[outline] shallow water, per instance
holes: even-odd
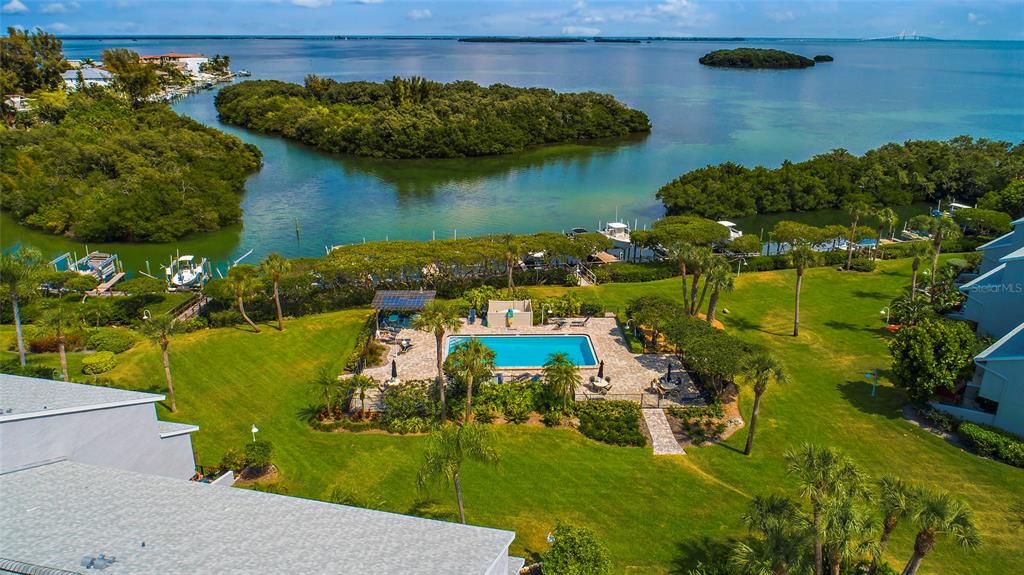
[[[642,226],[662,214],[654,194],[662,184],[693,168],[729,160],[748,165],[798,161],[839,146],[857,154],[886,142],[968,135],[1020,142],[1024,132],[1024,42],[956,42],[750,41],[744,45],[775,47],[807,55],[832,54],[836,61],[805,70],[751,71],[704,68],[696,62],[701,54],[733,44],[693,42],[655,42],[644,44],[469,44],[446,40],[158,40],[65,40],[68,57],[97,57],[104,48],[124,46],[145,54],[171,51],[230,54],[233,69],[249,69],[254,77],[299,81],[310,72],[342,80],[382,80],[395,75],[421,75],[441,82],[461,79],[572,91],[604,91],[649,114],[655,128],[649,137],[592,146],[558,146],[506,157],[456,160],[387,161],[330,156],[294,143],[218,123],[211,91],[177,102],[175,110],[236,135],[262,148],[266,166],[247,182],[242,226],[169,245],[151,246],[105,246],[122,254],[130,269],[139,269],[147,258],[159,262],[178,249],[224,262],[251,249],[253,260],[275,250],[290,256],[321,256],[326,245],[393,238],[410,239],[593,227],[615,218]],[[84,245],[28,231],[5,217],[0,220],[3,247],[27,240],[55,253]],[[755,234],[764,221],[754,218],[740,224]]]

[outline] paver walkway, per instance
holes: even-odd
[[[651,437],[653,446],[654,455],[685,454],[685,452],[676,440],[663,410],[654,408],[644,408],[642,410],[644,419]]]

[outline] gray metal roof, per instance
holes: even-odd
[[[83,572],[82,557],[114,556],[114,563],[102,571],[104,575],[188,573],[335,573],[432,575],[483,574],[501,557],[515,536],[514,532],[449,523],[222,486],[211,485],[63,461],[0,475],[0,557],[40,566]]]
[[[0,422],[12,420],[143,403],[152,403],[165,398],[161,395],[104,387],[63,382],[4,374],[0,374]]]
[[[199,427],[195,425],[158,420],[157,423],[158,430],[161,438],[166,438],[193,432],[198,431]]]

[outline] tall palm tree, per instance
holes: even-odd
[[[883,230],[886,226],[890,229],[890,234],[899,220],[898,214],[892,209],[888,207],[884,207],[877,210],[874,215],[879,221],[877,229],[876,245],[872,251],[873,258],[877,254],[883,234]]]
[[[930,244],[923,242],[911,242],[912,249],[910,253],[914,255],[912,266],[912,280],[910,293],[911,295],[911,300],[915,300],[916,296],[919,273],[922,261],[922,257],[925,257],[931,254],[932,248]]]
[[[164,314],[160,314],[143,321],[140,329],[145,336],[160,346],[168,391],[168,396],[171,413],[176,412],[176,402],[171,373],[168,350],[171,337],[179,331],[174,317]]]
[[[908,516],[912,509],[913,495],[913,488],[899,478],[891,475],[885,475],[879,481],[879,504],[883,516],[882,527],[882,533],[878,545],[878,557],[884,553],[892,533],[898,525],[901,520]],[[876,558],[872,565],[871,572],[873,573],[877,571],[878,562]]]
[[[914,499],[910,520],[917,529],[912,555],[901,575],[915,575],[926,555],[931,551],[940,536],[951,536],[963,549],[974,549],[980,545],[981,539],[973,519],[972,511],[966,503],[955,498],[950,493],[927,490],[921,490]]]
[[[67,329],[75,324],[76,321],[75,312],[65,309],[62,301],[58,300],[56,306],[49,309],[44,312],[37,322],[39,326],[54,334],[57,341],[62,375],[64,381],[70,381],[69,376],[66,353],[66,341]]]
[[[752,451],[753,444],[760,404],[763,395],[772,381],[781,384],[788,383],[788,376],[784,369],[772,356],[765,352],[761,352],[751,356],[745,367],[744,373],[752,382],[755,395],[744,454],[749,456]]]
[[[448,357],[449,369],[466,383],[466,408],[464,421],[468,423],[472,421],[472,395],[474,379],[492,373],[495,366],[495,352],[489,348],[477,338],[472,338],[465,342],[458,344]]]
[[[696,314],[700,304],[697,297],[699,284],[701,277],[715,265],[716,257],[708,247],[700,246],[692,249],[689,265],[692,271],[692,275],[689,298],[690,304],[687,314],[692,316]]]
[[[508,297],[511,299],[514,295],[515,286],[513,276],[513,267],[518,264],[522,246],[517,236],[513,234],[504,234],[502,237],[502,244],[504,251],[505,264],[507,276],[508,288]]]
[[[334,415],[335,410],[342,388],[333,366],[328,363],[319,367],[313,379],[310,383],[315,387],[318,400],[320,401],[320,405],[319,414],[321,419]]]
[[[452,304],[435,300],[427,305],[413,320],[413,327],[418,330],[431,333],[435,336],[436,352],[437,384],[441,407],[441,419],[442,423],[446,420],[447,412],[445,393],[445,381],[443,369],[443,343],[446,332],[457,333],[461,328],[462,324],[460,311]]]
[[[465,459],[496,465],[500,458],[493,446],[493,439],[486,429],[478,425],[469,424],[463,425],[443,424],[430,433],[422,464],[417,475],[417,486],[421,489],[425,488],[429,483],[442,481],[454,485],[461,522],[466,523],[461,484],[461,467]]]
[[[814,575],[822,575],[824,563],[824,549],[825,533],[824,516],[827,506],[838,499],[851,499],[855,497],[867,497],[869,492],[864,474],[851,459],[831,448],[824,448],[805,443],[800,449],[788,451],[784,456],[788,473],[797,479],[802,496],[809,499],[812,510],[812,520],[814,543]]]
[[[799,335],[800,313],[800,298],[802,285],[804,274],[807,268],[812,266],[819,260],[819,254],[813,250],[809,244],[801,242],[793,246],[791,250],[787,253],[788,258],[795,269],[796,275],[794,321],[793,334],[794,338]]]
[[[578,368],[565,352],[557,352],[549,355],[543,367],[544,379],[553,402],[560,403],[563,410],[567,409],[571,402],[575,401],[575,393],[581,382],[581,378]]]
[[[291,262],[286,258],[277,253],[272,253],[264,259],[260,266],[260,271],[263,276],[268,278],[272,281],[274,302],[278,326],[279,331],[283,331],[283,317],[280,300],[279,289],[281,276],[291,270]]]
[[[357,394],[360,401],[360,418],[363,418],[365,414],[365,407],[366,391],[372,387],[376,386],[375,380],[368,376],[360,374],[358,374],[350,378],[348,383],[351,389]]]
[[[23,368],[26,364],[26,354],[20,314],[20,298],[32,285],[45,268],[41,252],[34,248],[24,246],[13,252],[0,254],[0,283],[7,289],[12,307],[20,364]]]
[[[750,532],[759,536],[750,543],[741,542],[734,547],[729,558],[730,565],[739,573],[764,573],[774,575],[787,575],[794,572],[800,572],[806,564],[804,549],[809,537],[808,521],[797,502],[779,495],[754,496],[743,516],[743,520]]]
[[[827,504],[824,516],[824,525],[826,545],[825,553],[830,575],[840,575],[843,566],[860,561],[866,555],[870,554],[873,558],[877,557],[878,545],[875,541],[876,526],[873,518],[850,499],[840,499]]]
[[[723,292],[731,292],[735,284],[735,275],[731,273],[730,269],[725,262],[721,262],[713,267],[712,267],[705,281],[705,286],[710,286],[711,294],[708,304],[706,319],[708,324],[713,324],[715,320],[720,294]]]
[[[856,241],[857,227],[861,218],[871,213],[872,209],[870,205],[864,201],[860,200],[854,200],[846,206],[847,213],[851,216],[852,220],[847,243],[847,260],[845,268],[848,272],[851,268],[853,255],[853,246]]]
[[[247,314],[244,305],[244,300],[252,295],[259,286],[260,282],[257,269],[250,265],[237,265],[229,270],[226,280],[228,286],[236,300],[237,307],[243,319],[251,326],[255,333],[259,333],[260,330]]]
[[[925,231],[931,235],[931,255],[932,259],[930,273],[930,301],[934,301],[935,289],[935,284],[937,280],[938,261],[941,254],[942,245],[944,241],[958,238],[962,234],[959,225],[948,216],[933,217],[926,215],[914,216],[911,221],[915,229]]]
[[[666,251],[670,258],[676,262],[681,278],[681,283],[684,309],[688,312],[690,307],[689,298],[689,292],[687,288],[688,268],[688,263],[694,250],[694,246],[687,242],[674,237],[671,241],[667,241],[664,245]]]

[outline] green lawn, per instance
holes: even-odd
[[[1024,541],[1009,525],[1006,510],[1012,502],[1024,500],[1024,472],[962,451],[904,421],[898,414],[903,397],[884,380],[875,399],[862,373],[873,368],[887,369],[888,359],[880,309],[909,281],[909,260],[885,262],[872,274],[845,274],[824,268],[809,270],[804,284],[802,333],[799,339],[791,338],[793,271],[742,274],[734,292],[723,295],[722,305],[731,312],[720,316],[732,334],[770,346],[794,377],[790,386],[770,390],[763,403],[756,449],[749,459],[738,452],[745,440],[742,431],[723,445],[691,449],[687,456],[655,458],[648,449],[610,447],[586,439],[573,431],[511,426],[497,428],[502,464],[496,469],[470,465],[463,480],[469,522],[517,530],[512,553],[530,556],[547,548],[544,538],[558,518],[592,526],[607,542],[620,573],[675,573],[710,540],[718,542],[743,533],[738,520],[750,495],[771,492],[794,492],[784,472],[781,454],[805,440],[840,447],[874,475],[888,472],[958,493],[970,500],[984,535],[984,550],[966,554],[944,540],[924,562],[922,573],[1024,573]],[[351,346],[366,310],[351,310],[292,320],[283,334],[269,328],[259,335],[240,329],[218,329],[177,337],[171,349],[180,412],[172,416],[161,409],[160,417],[200,424],[194,440],[201,464],[215,463],[225,449],[249,441],[249,427],[256,422],[262,438],[274,441],[283,484],[291,495],[325,499],[335,485],[386,510],[453,519],[454,499],[445,491],[434,493],[434,501],[422,501],[413,484],[423,443],[421,437],[311,432],[299,415],[313,399],[308,381],[319,364],[342,357]],[[126,353],[111,377],[120,385],[139,389],[162,390],[163,378],[157,350],[147,342]],[[616,284],[578,289],[583,297],[621,308],[636,295],[658,293],[679,297],[678,278],[645,284]],[[910,552],[911,532],[905,527],[898,530],[888,556],[899,569]],[[530,289],[535,295],[560,293],[564,288]],[[52,355],[32,358],[55,366]],[[749,392],[743,392],[744,414],[749,410]]]

